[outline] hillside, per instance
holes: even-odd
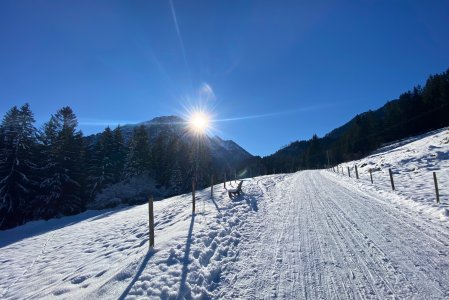
[[[360,163],[360,180],[326,170],[264,176],[244,180],[242,196],[229,199],[222,183],[215,185],[212,198],[208,189],[197,192],[197,213],[191,216],[191,195],[187,194],[155,202],[156,249],[148,251],[148,213],[147,204],[118,210],[89,211],[76,216],[30,223],[0,233],[0,297],[5,299],[44,298],[110,299],[165,298],[220,298],[227,299],[272,298],[309,299],[326,298],[400,298],[445,299],[449,294],[449,266],[447,261],[449,240],[447,176],[441,176],[442,203],[435,206],[432,192],[418,193],[430,186],[428,175],[435,169],[439,174],[448,167],[449,133],[447,129],[390,145]],[[415,167],[404,171],[422,173],[423,185],[409,183],[410,195],[403,194],[401,184],[394,193],[382,184],[380,172],[374,175],[379,186],[372,186],[363,171],[368,166],[384,169],[392,165]]]
[[[359,177],[358,184],[379,192],[391,190],[391,185],[388,169],[392,170],[396,194],[401,195],[398,200],[415,209],[427,211],[437,218],[448,215],[449,183],[449,175],[447,171],[449,167],[449,127],[438,130],[392,143],[377,150],[372,154],[362,159],[344,163],[334,167],[334,171],[339,167],[339,173],[348,176],[348,166],[353,180],[355,176],[355,166],[357,166]],[[439,193],[442,204],[437,206],[433,175],[435,171],[439,188]],[[369,171],[372,170],[373,184],[371,182]]]
[[[379,109],[362,112],[343,125],[331,131],[323,137],[313,136],[310,140],[294,142],[271,155],[263,158],[260,162],[269,173],[273,173],[274,169],[285,172],[289,172],[293,170],[313,168],[321,168],[328,164],[333,165],[343,162],[361,158],[384,144],[444,127],[449,125],[449,83],[449,70],[440,74],[430,75],[423,87],[418,85],[402,94],[396,99],[389,101]]]

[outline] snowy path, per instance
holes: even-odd
[[[240,259],[236,262],[233,289],[222,288],[223,297],[255,298],[318,299],[410,298],[433,299],[449,297],[449,232],[446,223],[430,220],[403,207],[397,207],[371,193],[361,191],[356,185],[323,171],[319,172],[307,171],[291,175],[260,180],[257,185],[266,199],[259,199],[262,220],[254,218],[251,227],[247,228],[248,234],[240,246]],[[257,193],[255,186],[251,192]]]
[[[155,203],[156,250],[148,252],[147,206],[143,205],[107,212],[90,211],[80,215],[57,220],[33,222],[11,230],[0,232],[0,298],[15,299],[53,298],[68,299],[216,299],[269,299],[273,298],[294,299],[449,299],[449,225],[446,219],[439,220],[420,210],[413,210],[397,201],[390,201],[390,197],[400,197],[392,192],[378,193],[349,178],[324,171],[303,171],[296,174],[265,176],[244,181],[242,196],[230,200],[221,184],[215,186],[213,199],[209,189],[198,192],[197,214],[191,218],[191,195],[182,195]]]

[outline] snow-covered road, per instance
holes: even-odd
[[[269,299],[274,298],[297,299],[440,299],[449,298],[449,225],[446,219],[437,219],[421,210],[415,210],[389,198],[402,197],[392,192],[377,192],[349,178],[326,171],[303,171],[294,174],[265,176],[244,180],[243,194],[235,199],[229,199],[222,184],[214,186],[214,196],[210,197],[210,190],[198,191],[197,215],[191,216],[191,195],[182,195],[155,203],[156,249],[148,252],[147,220],[148,212],[146,205],[107,211],[89,211],[81,215],[55,220],[34,222],[0,233],[0,298],[17,299],[51,298],[72,299],[216,299]]]
[[[276,176],[257,180],[248,193],[260,193],[259,206],[261,212],[250,221],[240,247],[240,256],[234,267],[236,274],[231,288],[223,289],[223,296],[245,298],[326,299],[400,298],[435,299],[449,297],[449,231],[446,223],[429,219],[404,207],[395,206],[386,199],[382,200],[378,195],[362,190],[350,181],[324,171],[306,171],[292,175]]]

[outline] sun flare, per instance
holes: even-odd
[[[190,126],[193,131],[198,134],[200,134],[205,133],[209,126],[210,121],[208,115],[203,112],[196,112],[191,116],[190,121]]]

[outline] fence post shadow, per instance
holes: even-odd
[[[149,249],[139,268],[131,282],[129,284],[123,292],[118,299],[123,300],[127,296],[130,291],[132,287],[136,282],[142,273],[146,266],[149,260],[156,252],[154,249]]]
[[[191,219],[191,221],[188,234],[186,243],[185,254],[183,258],[183,264],[181,277],[180,286],[177,299],[182,299],[184,298],[183,294],[182,294],[185,289],[186,282],[188,270],[189,260],[192,239],[193,225],[194,227],[195,214],[192,214]]]
[[[221,209],[217,204],[214,198],[215,197],[211,197],[211,199],[216,208],[219,213],[221,212]]]

